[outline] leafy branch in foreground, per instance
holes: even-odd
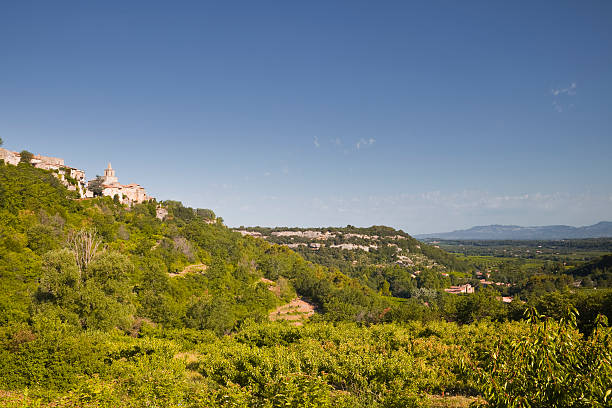
[[[529,332],[516,340],[500,341],[497,346],[487,353],[479,367],[462,362],[463,374],[475,381],[487,404],[478,406],[509,408],[606,407],[612,400],[612,355],[611,332],[605,316],[598,315],[596,329],[589,338],[584,338],[576,328],[577,311],[570,308],[559,322],[538,314],[533,307],[524,313],[529,326]]]

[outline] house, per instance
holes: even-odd
[[[455,286],[452,286],[449,288],[444,289],[445,292],[453,294],[460,294],[464,293],[467,294],[474,293],[474,288],[471,284],[467,284]]]

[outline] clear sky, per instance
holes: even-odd
[[[140,182],[155,198],[182,200],[186,205],[213,209],[229,225],[303,226],[388,225],[413,233],[436,232],[492,223],[528,225],[564,224],[585,225],[612,218],[612,1],[284,1],[30,1],[0,2],[0,134],[7,148],[63,157],[68,164],[85,169],[91,179],[111,161],[121,183]]]

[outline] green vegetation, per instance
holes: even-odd
[[[20,162],[24,163],[29,164],[33,158],[34,155],[30,152],[26,150],[24,150],[20,152]]]
[[[529,330],[520,337],[504,339],[477,364],[469,363],[464,366],[464,372],[478,384],[487,403],[481,405],[507,408],[538,407],[600,407],[609,406],[612,401],[612,353],[610,347],[610,330],[605,327],[605,318],[599,318],[595,330],[589,339],[584,339],[576,329],[576,312],[569,309],[558,323],[538,314],[534,308],[528,311]]]
[[[582,286],[588,287],[607,288],[612,288],[612,255],[605,255],[592,261],[577,267],[567,272],[573,276],[582,279],[581,282]]]
[[[611,333],[600,314],[612,311],[612,290],[574,288],[571,281],[560,292],[545,279],[520,286],[528,295],[526,304],[500,302],[501,291],[483,286],[472,295],[451,295],[441,289],[453,283],[474,280],[474,259],[457,257],[384,226],[364,230],[350,227],[335,232],[378,236],[375,249],[370,252],[331,248],[315,251],[298,246],[299,254],[289,248],[230,231],[211,210],[187,208],[177,201],[151,202],[127,207],[106,196],[80,201],[60,183],[53,173],[24,164],[0,167],[0,372],[0,406],[97,407],[451,407],[487,401],[495,406],[515,406],[500,399],[504,388],[486,388],[485,381],[503,384],[511,369],[522,369],[528,378],[512,390],[534,406],[547,399],[533,393],[531,378],[542,379],[542,364],[552,361],[543,341],[550,341],[557,353],[571,352],[566,344],[574,344],[571,361],[556,364],[552,384],[565,384],[573,371],[582,373],[572,386],[554,388],[563,406],[604,406],[609,403]],[[269,321],[273,311],[297,299],[314,307],[316,313],[308,319],[288,314],[287,321]],[[609,260],[604,257],[600,263],[586,264],[575,276],[596,276]],[[523,313],[532,305],[552,319],[523,321]],[[573,276],[564,268],[555,268],[526,277]],[[365,245],[372,240],[354,235],[335,242]],[[581,313],[569,324],[564,311],[573,306]],[[159,204],[169,212],[163,221],[155,217]],[[511,359],[522,349],[531,359]],[[411,255],[399,263],[398,252]],[[574,392],[584,387],[584,396]]]
[[[247,231],[259,233],[269,242],[282,245],[289,245],[306,259],[314,263],[336,269],[346,275],[356,279],[365,285],[382,294],[403,298],[417,297],[422,288],[436,290],[464,282],[464,277],[470,276],[471,264],[434,246],[421,243],[404,232],[383,226],[374,226],[367,228],[359,228],[348,226],[344,228],[318,228],[310,229],[288,228],[248,228]],[[286,235],[287,232],[298,233],[311,233],[327,234],[317,238]]]
[[[441,248],[452,253],[458,253],[470,256],[483,256],[501,258],[511,258],[532,261],[542,261],[563,262],[570,265],[577,265],[583,262],[612,252],[612,238],[590,238],[588,239],[568,239],[552,241],[544,240],[440,240],[425,239],[425,242],[437,245]]]
[[[93,192],[94,196],[97,197],[103,196],[102,195],[104,181],[104,177],[97,175],[95,179],[91,180],[88,184],[88,189]]]
[[[296,293],[314,303],[326,320],[358,320],[379,321],[385,309],[402,307],[338,271],[308,262],[290,250],[251,238],[245,238],[223,226],[211,210],[194,210],[172,201],[161,203],[170,213],[163,222],[155,217],[157,203],[151,202],[128,208],[107,197],[80,201],[63,187],[52,173],[23,165],[0,167],[0,199],[2,271],[3,285],[13,289],[0,298],[3,316],[20,316],[19,321],[27,321],[35,313],[58,314],[63,322],[79,323],[82,328],[92,327],[89,315],[108,309],[122,309],[126,319],[147,318],[174,328],[190,327],[212,329],[220,333],[230,331],[246,319],[265,320],[270,310],[286,301]],[[98,251],[91,254],[90,264],[78,263],[78,247],[72,240],[86,232],[92,234],[90,239],[100,241]],[[276,283],[282,280],[290,283],[283,293],[276,294],[263,282],[264,278]],[[206,268],[204,273],[181,273],[190,266],[202,264]],[[112,287],[105,287],[102,282],[112,281]],[[71,261],[71,255],[77,257],[77,264]],[[111,327],[118,321],[109,318]]]

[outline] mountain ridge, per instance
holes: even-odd
[[[543,239],[547,240],[568,239],[593,238],[599,238],[612,237],[612,222],[608,221],[602,221],[592,225],[579,227],[563,225],[533,226],[504,225],[496,224],[481,226],[476,226],[466,229],[447,232],[423,234],[417,234],[413,236],[418,239],[430,239],[434,238],[445,239],[467,239],[490,240],[534,240]]]

